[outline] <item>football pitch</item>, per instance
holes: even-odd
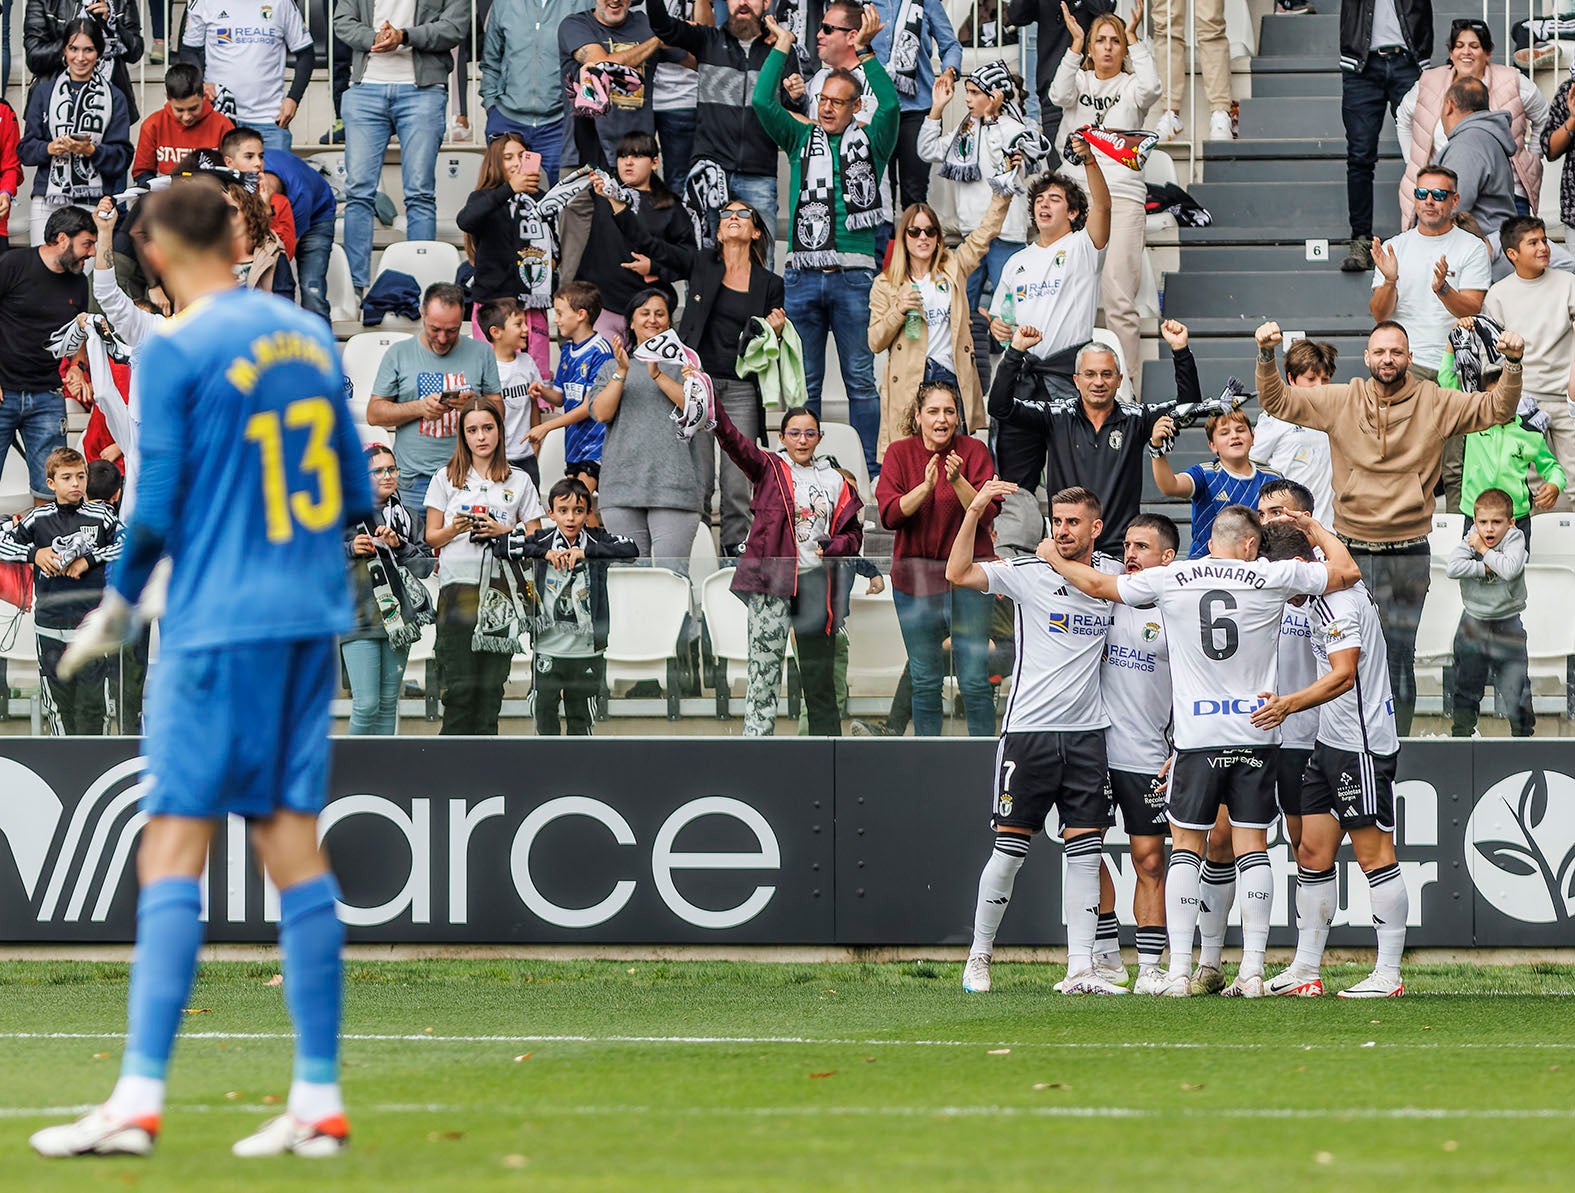
[[[354,1132],[350,1153],[330,1161],[231,1159],[228,1145],[280,1108],[290,1065],[289,1027],[272,964],[214,963],[203,967],[178,1046],[159,1149],[150,1160],[41,1161],[30,1153],[26,1135],[107,1095],[122,1046],[126,966],[20,961],[0,967],[0,1169],[5,1189],[294,1190],[759,1190],[1136,1188],[1543,1189],[1568,1190],[1575,1135],[1575,967],[1409,966],[1405,999],[1376,1001],[1071,998],[1051,992],[1061,967],[997,964],[993,994],[964,995],[956,963],[844,965],[447,960],[348,964],[344,1083]],[[1365,965],[1326,968],[1330,992],[1365,977]]]

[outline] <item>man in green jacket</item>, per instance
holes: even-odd
[[[875,231],[883,216],[879,181],[896,146],[901,104],[894,83],[868,48],[883,26],[876,8],[840,1],[826,9],[825,23],[852,25],[856,13],[857,70],[833,70],[822,86],[811,123],[787,110],[780,101],[779,91],[794,39],[792,32],[766,17],[774,46],[757,79],[751,105],[765,130],[788,155],[790,166],[790,252],[784,277],[786,313],[802,339],[809,407],[819,413],[827,331],[835,336],[853,426],[859,432],[871,477],[879,472],[875,458],[880,412],[873,358],[867,342],[870,291],[876,268]],[[878,104],[867,126],[855,122],[865,86],[875,95]]]

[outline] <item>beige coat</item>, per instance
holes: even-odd
[[[872,352],[887,351],[886,369],[880,396],[881,416],[876,458],[883,459],[888,444],[908,433],[899,426],[923,380],[927,345],[922,341],[911,341],[902,335],[905,314],[900,305],[908,284],[893,285],[883,273],[876,276],[870,291],[871,314],[867,340]],[[996,196],[978,227],[949,256],[943,273],[952,293],[950,322],[954,362],[963,405],[962,413],[969,433],[985,426],[987,421],[975,357],[965,282],[984,257],[1003,224],[1010,206],[1010,197]]]

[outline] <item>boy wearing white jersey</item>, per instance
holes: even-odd
[[[1038,556],[975,563],[972,550],[979,519],[990,502],[1017,490],[1014,484],[994,479],[986,482],[967,509],[947,563],[946,578],[951,584],[1013,598],[1016,612],[1015,658],[1011,690],[997,755],[993,824],[995,844],[980,879],[973,942],[962,979],[965,992],[989,992],[993,942],[1033,836],[1043,828],[1052,809],[1059,813],[1065,859],[1064,911],[1068,940],[1068,977],[1057,987],[1064,993],[1124,994],[1128,991],[1094,972],[1093,955],[1098,915],[1102,841],[1108,822],[1105,734],[1109,722],[1101,694],[1100,672],[1111,609],[1107,599],[1090,597],[1064,581]],[[1102,528],[1100,500],[1086,489],[1065,489],[1051,497],[1052,533],[1059,553],[1087,565],[1096,558],[1092,546]]]
[[[1134,992],[1154,995],[1165,985],[1161,958],[1166,941],[1164,896],[1165,838],[1168,833],[1164,794],[1171,749],[1169,732],[1172,718],[1169,648],[1158,607],[1113,605],[1101,676],[1102,694],[1112,726],[1106,732],[1108,787],[1113,809],[1119,806],[1135,872],[1133,903],[1139,970]],[[1180,545],[1176,523],[1161,514],[1138,514],[1124,533],[1124,574],[1171,564]]]
[[[1258,728],[1251,714],[1276,690],[1279,630],[1284,602],[1294,595],[1320,595],[1349,587],[1361,577],[1345,545],[1303,513],[1293,517],[1325,553],[1326,563],[1258,560],[1262,527],[1255,510],[1230,505],[1215,518],[1209,556],[1114,578],[1067,557],[1049,542],[1046,557],[1060,574],[1089,596],[1135,605],[1157,601],[1167,630],[1172,668],[1174,731],[1178,757],[1172,770],[1168,808],[1173,848],[1166,876],[1166,919],[1171,957],[1165,996],[1189,995],[1193,937],[1197,921],[1199,876],[1207,836],[1222,805],[1228,810],[1243,902],[1243,953],[1240,973],[1225,994],[1255,998],[1263,993],[1262,970],[1273,900],[1273,877],[1266,851],[1267,831],[1277,816],[1273,788],[1279,739],[1277,730]]]
[[[1372,975],[1338,994],[1347,998],[1399,997],[1404,992],[1399,969],[1410,902],[1395,853],[1393,785],[1399,748],[1383,635],[1375,603],[1361,584],[1308,601],[1316,629],[1313,644],[1319,678],[1305,688],[1268,699],[1253,715],[1254,725],[1271,730],[1291,714],[1316,707],[1319,717],[1317,739],[1303,781],[1303,826],[1298,858],[1297,914],[1299,943],[1292,965],[1265,985],[1267,994],[1289,996],[1321,996],[1321,960],[1338,899],[1334,857],[1343,838],[1347,836],[1369,884],[1378,958]],[[1312,546],[1298,528],[1281,522],[1265,528],[1264,553],[1272,560],[1312,559]]]
[[[1214,994],[1225,988],[1222,959],[1229,914],[1235,898],[1236,876],[1229,818],[1222,812],[1209,836],[1200,879],[1198,920],[1200,944],[1198,964],[1192,975],[1192,995]],[[1294,855],[1301,837],[1301,778],[1316,738],[1318,721],[1315,709],[1291,714],[1280,727],[1281,739],[1275,774],[1275,793]],[[1278,689],[1293,692],[1311,684],[1317,675],[1312,649],[1312,625],[1307,608],[1293,601],[1284,605],[1277,653]],[[1263,524],[1288,517],[1293,511],[1313,512],[1316,499],[1307,486],[1282,478],[1265,484],[1259,494],[1258,511]]]

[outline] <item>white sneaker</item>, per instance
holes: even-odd
[[[1059,992],[1070,995],[1087,994],[1110,995],[1124,995],[1129,992],[1122,986],[1117,985],[1101,977],[1096,969],[1088,969],[1075,974],[1069,973],[1063,982],[1058,985]]]
[[[1186,973],[1172,975],[1167,973],[1161,979],[1163,984],[1156,992],[1158,996],[1181,998],[1189,997],[1193,993],[1192,980]]]
[[[1222,972],[1218,967],[1210,965],[1200,965],[1194,969],[1190,979],[1190,993],[1196,996],[1209,995],[1221,991],[1225,984]]]
[[[1401,997],[1404,991],[1403,983],[1398,975],[1391,977],[1374,972],[1367,978],[1349,988],[1336,992],[1339,998],[1362,999]]]
[[[1293,968],[1288,968],[1264,983],[1263,991],[1268,996],[1318,997],[1324,994],[1324,987],[1320,976],[1307,977],[1299,973]]]
[[[86,1155],[124,1155],[147,1156],[152,1153],[160,1125],[159,1115],[152,1115],[131,1119],[112,1117],[101,1105],[72,1123],[42,1129],[30,1137],[29,1143],[40,1156],[58,1158]]]
[[[1171,141],[1179,137],[1183,130],[1183,122],[1178,112],[1166,110],[1156,124],[1156,130],[1159,142],[1163,143]]]
[[[249,1158],[282,1155],[288,1153],[307,1158],[322,1158],[336,1155],[347,1149],[349,1136],[348,1122],[343,1114],[334,1115],[312,1123],[305,1123],[286,1113],[267,1120],[252,1134],[236,1142],[231,1149],[236,1157]]]
[[[1245,977],[1238,976],[1231,984],[1221,991],[1221,996],[1229,998],[1261,998],[1264,994],[1264,982],[1261,976],[1256,975]]]
[[[1095,956],[1093,965],[1094,973],[1103,980],[1116,986],[1125,987],[1129,984],[1130,977],[1127,969],[1120,959],[1119,953]]]
[[[1229,111],[1214,111],[1210,117],[1210,125],[1208,139],[1215,142],[1234,140],[1234,135]]]
[[[991,978],[990,973],[991,955],[975,954],[969,957],[964,969],[962,981],[963,989],[968,993],[986,993],[991,991]]]
[[[1164,969],[1158,966],[1142,966],[1132,991],[1139,995],[1162,995],[1169,980]]]

